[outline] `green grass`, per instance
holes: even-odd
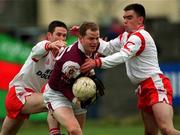
[[[84,130],[84,135],[133,135],[135,133],[138,135],[143,135],[143,130],[142,126],[129,126],[113,125],[108,125],[104,126],[101,125],[97,126],[87,126]]]
[[[120,120],[116,119],[105,119],[99,120],[93,119],[95,120],[89,119],[88,119],[84,129],[83,131],[84,135],[135,135],[133,134],[139,135],[143,135],[143,126],[139,116],[130,116],[132,117],[127,117],[123,119]],[[17,135],[48,135],[48,130],[46,121],[34,121],[30,120],[32,121],[27,121],[23,126]],[[176,128],[180,130],[180,116],[178,115],[174,117],[174,124]],[[66,133],[65,129],[63,129],[63,133]]]
[[[135,126],[136,125],[128,125],[130,126],[125,125],[110,123],[104,123],[97,121],[87,121],[87,122],[83,131],[84,135],[122,135],[131,135],[135,133],[138,135],[143,135],[143,127],[139,125]],[[20,131],[18,135],[33,135],[31,134],[38,135],[48,135],[47,125],[46,122],[27,122]],[[67,133],[66,132],[63,128],[63,133]]]

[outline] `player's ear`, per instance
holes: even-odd
[[[47,35],[48,40],[50,40],[52,36],[52,33],[48,32]]]
[[[78,38],[81,43],[82,43],[83,38],[80,34],[78,37]]]
[[[139,18],[138,16],[138,22],[139,24],[143,24],[144,22],[144,17],[140,16]]]
[[[84,38],[80,35],[78,35],[78,38],[80,39]]]

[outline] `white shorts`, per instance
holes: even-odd
[[[49,110],[55,110],[60,107],[68,107],[73,109],[75,115],[85,114],[88,111],[85,109],[83,109],[79,107],[75,104],[69,101],[61,92],[57,91],[54,90],[50,88],[48,84],[45,86],[45,90],[43,94],[44,100],[44,101],[46,104]]]

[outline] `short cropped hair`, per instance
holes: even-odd
[[[79,35],[83,37],[84,36],[86,35],[86,32],[89,28],[91,31],[95,31],[99,30],[99,27],[96,23],[92,22],[83,22],[80,27],[79,30]]]
[[[143,17],[144,17],[144,20],[146,18],[146,14],[144,6],[140,4],[136,3],[132,4],[130,4],[125,7],[124,10],[124,11],[133,10],[137,13],[138,16]]]
[[[56,27],[62,27],[66,29],[67,31],[67,27],[65,23],[61,21],[55,20],[51,22],[48,27],[48,32],[53,33]]]

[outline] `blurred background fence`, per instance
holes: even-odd
[[[118,35],[123,30],[121,22],[122,20],[122,12],[125,5],[134,2],[131,0],[58,0],[0,0],[0,15],[1,19],[0,24],[0,96],[0,118],[3,119],[5,115],[4,99],[7,91],[9,82],[20,69],[29,54],[32,47],[43,38],[46,33],[47,25],[53,20],[62,20],[70,27],[75,24],[79,24],[85,21],[89,20],[97,22],[100,26],[102,38],[106,36],[111,39]],[[180,40],[179,36],[180,26],[180,0],[137,0],[136,2],[142,3],[145,6],[147,13],[146,29],[151,33],[157,45],[161,68],[171,80],[174,88],[174,100],[173,104],[175,108],[175,113],[179,115],[180,99]],[[97,73],[105,84],[106,89],[106,93],[104,97],[100,99],[97,103],[89,108],[88,113],[88,118],[102,118],[106,117],[113,118],[120,118],[137,114],[135,89],[137,87],[132,85],[126,75],[125,65],[122,64],[112,69],[104,70],[97,70]],[[38,114],[32,116],[32,120],[44,119],[47,115],[44,113]],[[70,44],[77,39],[69,35],[68,35],[67,43]]]

